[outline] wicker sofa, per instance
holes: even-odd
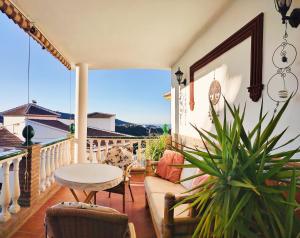
[[[172,209],[175,204],[186,198],[187,194],[183,194],[191,187],[191,181],[187,181],[179,184],[173,183],[156,176],[154,172],[158,163],[154,161],[147,161],[146,172],[146,177],[144,183],[145,187],[146,207],[149,208],[151,215],[157,238],[186,238],[191,237],[199,221],[199,220],[196,216],[196,211],[193,209],[186,210],[189,206],[188,204],[184,204]],[[191,176],[196,172],[192,169],[188,169],[184,168],[181,173],[181,179]]]

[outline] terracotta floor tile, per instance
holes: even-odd
[[[135,176],[135,174],[132,178],[132,185],[133,195],[135,200],[136,201],[132,202],[129,191],[127,191],[126,198],[126,212],[129,218],[129,221],[134,223],[137,235],[138,238],[156,238],[155,234],[149,211],[145,207],[145,199],[143,182],[143,176]],[[44,220],[45,212],[47,208],[62,201],[75,201],[70,191],[66,188],[62,188],[52,197],[29,219],[11,238],[40,238],[44,237]],[[122,212],[122,196],[118,194],[112,194],[110,199],[107,192],[99,192],[97,195],[97,204],[114,208],[121,212]],[[84,198],[84,194],[79,192],[77,193],[81,200]]]

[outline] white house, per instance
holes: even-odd
[[[22,133],[25,125],[30,125],[34,128],[35,134],[32,142],[45,142],[68,136],[69,130],[69,125],[74,122],[74,115],[65,113],[56,112],[40,106],[35,103],[28,103],[6,111],[2,113],[3,117],[3,127],[7,129],[11,133],[19,138],[19,139],[24,140]],[[96,112],[94,113],[90,113],[88,117],[88,126],[87,130],[88,136],[93,136],[104,137],[108,136],[111,137],[124,135],[115,132],[115,115]]]

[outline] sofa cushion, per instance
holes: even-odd
[[[160,233],[162,234],[163,228],[164,211],[165,197],[165,193],[150,193],[148,197],[149,206],[151,210],[154,222],[156,223],[156,227],[158,228]],[[189,209],[185,211],[186,208],[187,209],[189,205],[188,204],[184,204],[175,208],[174,215],[175,218],[179,218],[188,217],[190,213]]]
[[[181,174],[182,168],[180,168],[172,166],[174,164],[183,164],[184,160],[183,156],[179,153],[171,150],[165,150],[163,156],[158,163],[156,173],[159,176],[164,179],[166,179],[174,183],[180,180],[180,176]]]
[[[180,181],[180,177],[182,170],[182,168],[171,166],[169,165],[168,173],[167,174],[166,179],[174,183]],[[178,153],[174,153],[172,163],[172,165],[183,165],[184,163],[184,158],[182,154]]]
[[[198,169],[199,168],[183,168],[181,174],[180,180],[182,180],[194,175],[195,175]],[[185,181],[181,182],[181,185],[185,187],[188,190],[192,189],[192,187],[193,179],[192,179]],[[185,161],[184,164],[191,164],[187,161]]]
[[[171,182],[158,177],[151,176],[147,176],[145,179],[144,183],[147,194],[154,193],[165,193],[170,192],[176,194],[184,193],[187,190],[180,184],[175,184]]]
[[[196,171],[195,175],[197,174],[202,174],[204,175],[198,176],[199,177],[197,177],[192,180],[192,188],[194,188],[202,184],[207,181],[207,179],[211,176],[207,174],[205,174],[203,174],[203,173],[200,169],[197,169],[197,173]]]
[[[164,179],[166,179],[168,174],[168,170],[170,170],[169,164],[170,165],[171,165],[173,160],[173,155],[166,150],[163,155],[163,156],[159,161],[157,167],[156,174],[160,177]]]

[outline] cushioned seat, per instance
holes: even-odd
[[[159,229],[161,234],[162,234],[163,227],[164,213],[165,197],[165,193],[151,193],[148,199],[149,206],[151,210],[154,222],[156,223],[156,227]],[[190,213],[189,210],[185,210],[187,209],[189,205],[188,204],[184,204],[175,208],[174,212],[174,216],[175,218],[188,217]]]
[[[166,192],[170,192],[176,194],[184,193],[187,190],[180,184],[175,184],[169,181],[162,179],[158,177],[152,176],[147,176],[144,183],[146,192],[147,194],[156,193],[161,193],[165,194]]]

